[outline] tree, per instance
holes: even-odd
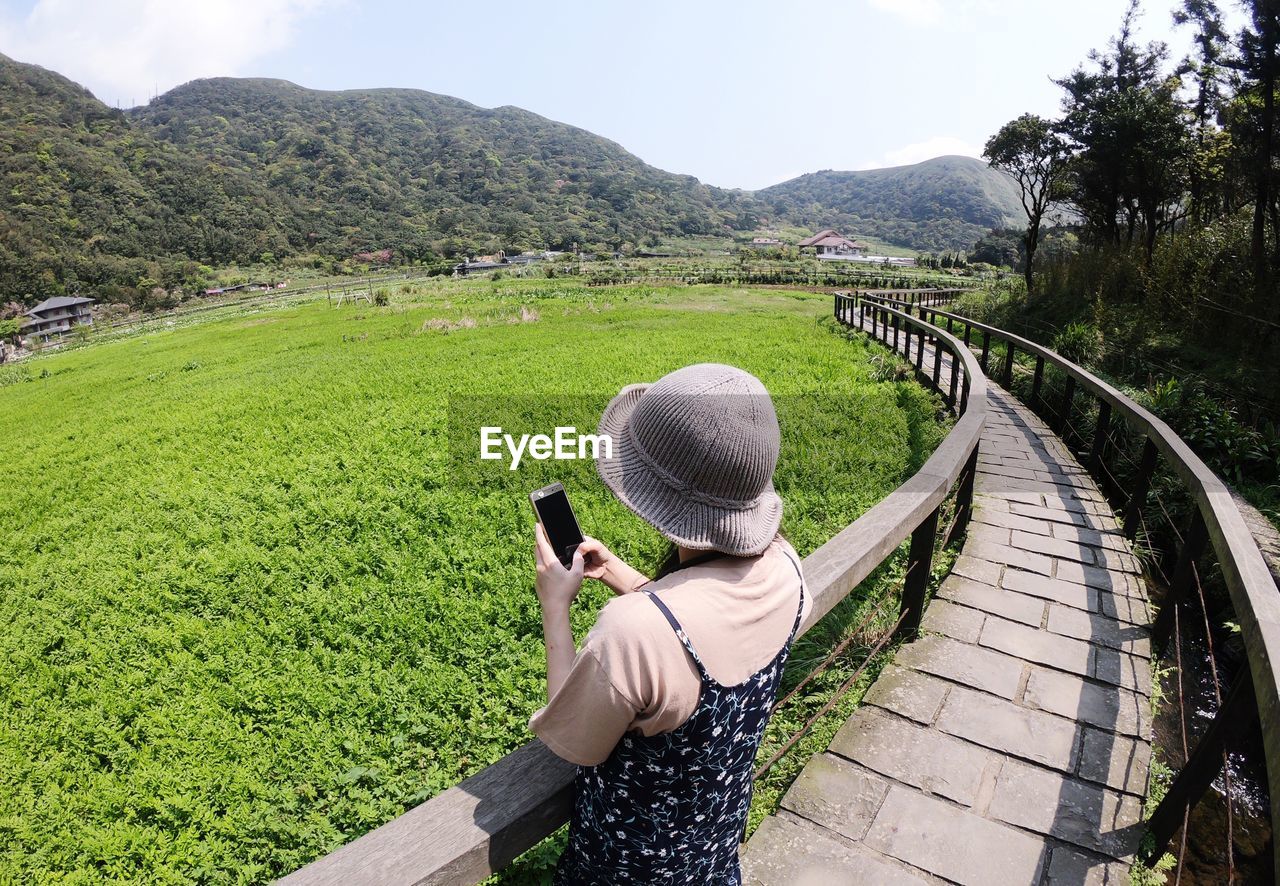
[[[990,166],[1011,176],[1018,185],[1022,204],[1028,223],[1024,238],[1025,256],[1024,271],[1028,292],[1032,291],[1034,255],[1039,241],[1042,221],[1050,206],[1062,198],[1069,152],[1063,138],[1056,132],[1052,123],[1034,114],[1023,114],[1000,129],[985,145],[984,154]]]
[[[1229,48],[1227,33],[1221,11],[1214,0],[1183,0],[1182,6],[1172,14],[1175,25],[1193,27],[1194,53],[1183,60],[1176,73],[1192,77],[1195,85],[1195,98],[1192,108],[1195,124],[1195,153],[1189,168],[1190,216],[1194,223],[1203,224],[1223,212],[1223,196],[1220,191],[1224,174],[1224,160],[1230,149],[1229,142],[1214,121],[1223,107],[1223,89],[1227,68]]]
[[[1254,207],[1251,250],[1255,282],[1260,294],[1266,291],[1274,258],[1267,249],[1267,226],[1270,219],[1273,236],[1277,238],[1276,251],[1280,251],[1280,209],[1276,205],[1276,189],[1274,185],[1276,89],[1280,51],[1280,5],[1273,0],[1247,0],[1244,4],[1249,15],[1249,26],[1243,30],[1239,38],[1241,54],[1240,71],[1243,79],[1237,94],[1256,109],[1252,134],[1254,143],[1253,188]]]
[[[1056,83],[1065,90],[1064,117],[1059,129],[1071,140],[1073,151],[1070,201],[1082,214],[1087,232],[1095,244],[1133,244],[1140,232],[1148,265],[1152,259],[1157,233],[1170,228],[1182,218],[1191,154],[1188,111],[1178,99],[1179,77],[1165,75],[1161,69],[1169,50],[1158,41],[1140,47],[1134,40],[1139,0],[1131,0],[1120,29],[1106,53],[1090,52],[1092,68],[1080,67]]]

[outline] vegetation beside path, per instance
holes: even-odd
[[[586,461],[480,465],[474,420],[493,414],[519,432],[570,424],[592,429],[602,406],[620,387],[699,360],[731,362],[758,374],[778,399],[784,439],[778,485],[787,503],[784,532],[805,555],[889,492],[922,463],[944,432],[933,397],[833,326],[827,295],[713,287],[588,287],[556,280],[417,283],[392,289],[387,305],[315,303],[226,313],[33,359],[25,378],[0,387],[1,456],[9,467],[0,501],[0,720],[0,881],[260,882],[287,872],[446,788],[527,740],[526,718],[543,702],[543,652],[530,571],[528,490],[555,478],[566,482],[583,525],[641,568],[652,569],[665,549],[662,540],[609,496]],[[591,586],[574,607],[575,630],[583,633],[608,592]],[[821,645],[805,645],[793,658],[800,669],[826,654]],[[831,648],[843,626],[828,624],[811,635]]]

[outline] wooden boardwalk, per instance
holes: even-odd
[[[1100,491],[1060,439],[1010,394],[991,384],[987,426],[981,442],[973,518],[960,557],[926,612],[921,638],[902,647],[824,753],[812,758],[784,798],[779,811],[762,823],[743,852],[744,881],[762,884],[899,884],[951,882],[966,884],[1124,884],[1139,840],[1151,741],[1149,612],[1139,566]]]

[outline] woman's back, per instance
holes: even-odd
[[[665,660],[668,646],[649,630],[630,631],[607,622],[596,642],[625,649],[620,656],[608,652],[600,668],[611,684],[620,660],[634,675],[618,674],[631,696],[646,681],[655,689],[649,710],[641,712],[650,729],[627,731],[603,762],[581,771],[569,844],[558,871],[558,882],[731,883],[738,878],[737,849],[750,804],[753,765],[791,642],[803,616],[799,563],[789,549],[777,543],[753,562],[733,562],[684,576],[616,608],[648,623],[651,610],[658,613],[693,673],[694,706],[673,729],[653,730],[655,724],[678,717],[689,683],[669,677],[675,669]],[[719,657],[722,677],[713,673],[672,604],[699,622],[697,631]],[[779,615],[787,616],[791,616],[780,639],[770,642]],[[657,673],[669,675],[662,683],[654,683]],[[790,580],[779,581],[781,564]],[[779,597],[789,597],[789,606],[779,606]]]
[[[566,684],[531,721],[531,729],[562,757],[583,766],[602,762],[626,732],[634,730],[646,736],[672,731],[685,722],[697,705],[703,684],[697,666],[659,608],[641,592],[619,596],[607,604],[584,642]],[[738,683],[767,665],[788,638],[799,598],[798,557],[788,543],[779,538],[756,558],[723,557],[677,571],[649,585],[681,625],[714,681],[727,685]]]

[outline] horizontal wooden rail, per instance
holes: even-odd
[[[942,320],[950,328],[963,324],[966,338],[974,332],[1005,342],[1009,351],[1005,362],[1010,376],[1015,349],[1036,359],[1033,399],[1039,399],[1045,364],[1056,367],[1068,380],[1061,411],[1063,427],[1068,423],[1075,393],[1083,392],[1097,399],[1108,421],[1117,416],[1145,438],[1144,452],[1125,513],[1125,531],[1132,538],[1146,500],[1146,493],[1159,455],[1182,482],[1196,507],[1195,519],[1184,535],[1194,543],[1200,533],[1207,532],[1208,542],[1219,563],[1245,646],[1253,690],[1234,697],[1253,700],[1261,724],[1271,806],[1273,832],[1280,832],[1280,675],[1280,594],[1255,539],[1225,484],[1165,422],[1107,382],[1051,350],[1025,338],[963,316],[927,306],[917,306],[918,316],[940,328]],[[1195,801],[1199,796],[1191,787],[1175,785],[1166,802]],[[906,303],[883,292],[865,296],[872,303],[911,309]],[[1273,840],[1275,878],[1280,882],[1280,840]],[[1218,719],[1238,717],[1240,712],[1225,704],[1219,709]],[[1200,776],[1195,787],[1202,792],[1210,781]],[[1153,822],[1169,821],[1173,817],[1164,813],[1153,817]],[[1171,832],[1156,834],[1157,842],[1172,836]],[[1103,446],[1097,438],[1092,448],[1100,453]],[[1215,737],[1224,730],[1211,730]]]
[[[439,795],[280,880],[284,886],[416,886],[420,884],[473,884],[497,871],[566,822],[571,810],[571,790],[575,769],[535,740]],[[803,634],[832,609],[932,518],[960,480],[960,495],[971,494],[974,465],[986,414],[986,381],[975,358],[958,339],[905,312],[877,304],[878,316],[915,331],[918,342],[927,336],[951,356],[963,379],[966,395],[954,404],[964,414],[917,473],[804,560],[803,568],[813,604],[798,633]],[[836,294],[836,316],[851,323],[854,297]],[[967,514],[968,502],[958,501],[958,511]]]

